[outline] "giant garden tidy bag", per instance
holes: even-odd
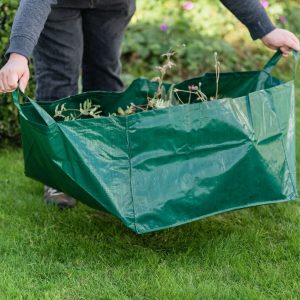
[[[284,82],[272,76],[271,71],[282,55],[278,51],[261,71],[220,73],[219,90],[223,98],[204,102],[195,102],[123,116],[108,115],[121,107],[125,108],[129,103],[144,104],[148,96],[156,92],[157,83],[138,78],[123,92],[88,92],[51,102],[36,102],[28,98],[29,102],[20,104],[19,97],[27,98],[18,91],[13,92],[13,99],[20,112],[20,117],[26,175],[64,192],[92,207],[109,212],[117,217],[128,227],[139,234],[175,226],[227,211],[259,205],[297,199],[295,156],[294,81]],[[105,117],[58,122],[53,119],[54,111],[58,104],[66,103],[70,106],[76,107],[87,99],[99,104],[105,113]],[[211,73],[176,84],[177,89],[185,89],[200,82],[205,94],[209,96],[216,92],[215,75]],[[168,84],[164,84],[166,90],[172,87]]]

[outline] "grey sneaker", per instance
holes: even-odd
[[[73,208],[76,204],[76,200],[70,196],[57,190],[53,188],[46,186],[44,186],[44,200],[46,204],[49,204],[54,205],[62,209],[69,208]]]

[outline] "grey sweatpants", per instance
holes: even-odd
[[[129,0],[126,9],[116,8],[103,10],[98,8],[88,9],[57,7],[53,7],[33,53],[33,59],[37,86],[36,87],[36,98],[39,100],[54,100],[78,93],[78,80],[82,69],[82,85],[83,91],[99,90],[114,91],[123,89],[123,84],[120,78],[121,68],[120,58],[121,52],[121,45],[125,30],[135,10],[134,0]]]

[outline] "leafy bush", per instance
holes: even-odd
[[[180,0],[165,0],[157,1],[137,0],[137,11],[128,29],[124,40],[122,61],[124,74],[123,79],[127,85],[135,78],[140,76],[151,78],[157,75],[153,67],[162,64],[161,54],[171,50],[176,51],[176,70],[166,79],[174,82],[186,78],[198,75],[205,72],[214,70],[214,51],[218,52],[221,63],[221,71],[260,69],[270,56],[270,52],[262,46],[260,41],[253,43],[246,29],[221,5],[219,0],[206,0],[190,2],[184,2]],[[298,0],[281,1],[267,0],[263,2],[268,5],[267,9],[270,16],[277,25],[291,30],[300,33],[298,18],[300,11]],[[17,113],[11,101],[10,95],[0,95],[0,140],[9,139],[13,141],[19,141],[19,127],[17,119]],[[19,1],[5,0],[0,3],[0,56],[2,60],[1,65],[5,62],[4,55],[9,39],[10,30],[15,12]],[[33,96],[34,82],[32,78],[26,93]],[[282,70],[288,66],[284,65]]]
[[[6,144],[7,141],[19,144],[20,142],[20,134],[17,109],[15,107],[12,102],[11,95],[9,94],[1,94],[0,97],[0,145]],[[0,3],[0,68],[4,65],[6,61],[5,53],[7,49],[9,43],[9,39],[10,31],[15,13],[18,6],[18,1],[5,1]],[[29,95],[33,95],[34,85],[33,79],[31,79],[27,90],[26,91]],[[32,72],[32,65],[31,70]]]
[[[0,95],[0,142],[7,138],[17,138],[19,134],[19,131],[17,119],[17,113],[12,103],[9,95]],[[13,2],[9,4],[7,3],[1,4],[0,9],[0,67],[5,63],[5,59],[4,55],[9,39],[9,33],[15,11],[17,4]]]
[[[139,0],[137,11],[126,34],[123,49],[123,61],[125,77],[128,81],[137,76],[154,76],[153,66],[161,63],[160,54],[172,50],[177,52],[177,68],[170,80],[177,81],[184,78],[195,76],[208,71],[213,71],[213,52],[218,51],[222,65],[222,71],[260,69],[270,56],[270,51],[265,48],[260,41],[253,42],[246,28],[235,19],[230,12],[225,9],[218,0],[189,1],[173,0],[154,1]],[[268,5],[267,10],[274,23],[279,27],[285,27],[299,33],[300,29],[297,20],[300,8],[296,1],[288,1],[282,2],[265,0],[264,3]],[[187,4],[191,4],[187,10]]]

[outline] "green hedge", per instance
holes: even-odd
[[[0,97],[0,146],[6,145],[7,142],[15,144],[20,144],[20,134],[18,118],[18,113],[15,107],[12,102],[11,95],[9,94],[1,94]],[[18,6],[18,1],[5,1],[0,3],[0,68],[6,63],[5,51],[6,52],[9,43],[9,39],[10,31],[12,25],[15,12]],[[27,93],[32,96],[34,89],[34,80],[31,78],[28,86]],[[30,67],[32,73],[32,64]]]
[[[124,40],[122,60],[123,64],[123,79],[127,85],[133,79],[141,76],[151,78],[156,76],[155,66],[161,64],[161,54],[171,49],[177,52],[176,58],[177,68],[167,79],[174,81],[198,75],[206,71],[213,71],[214,61],[213,52],[218,51],[221,62],[222,71],[258,69],[270,56],[270,52],[263,47],[260,42],[252,42],[246,29],[222,6],[218,0],[210,0],[194,1],[193,9],[185,10],[182,5],[183,1],[179,0],[167,0],[155,1],[137,0],[137,11],[128,29]],[[292,30],[300,34],[300,25],[298,18],[300,11],[300,7],[297,1],[270,1],[267,9],[274,22],[278,25]],[[19,143],[19,129],[17,113],[11,101],[10,95],[0,95],[0,145],[5,139]],[[5,0],[0,3],[0,48],[1,64],[5,63],[4,54],[9,41],[9,34],[15,12],[19,1],[11,1]],[[34,82],[32,78],[26,92],[33,96]],[[285,17],[287,22],[281,17]]]
[[[177,52],[177,68],[170,79],[177,80],[198,75],[204,72],[213,70],[213,53],[217,51],[221,60],[223,71],[238,70],[246,70],[260,68],[270,55],[269,51],[258,41],[254,43],[251,39],[247,29],[234,18],[230,12],[225,9],[219,0],[210,0],[192,1],[194,7],[189,10],[183,9],[183,0],[168,0],[154,1],[138,0],[138,6],[137,11],[126,34],[123,50],[123,57],[124,73],[130,78],[138,76],[156,76],[153,66],[160,65],[160,54],[171,49]],[[299,28],[296,28],[298,12],[295,8],[300,6],[294,1],[270,1],[267,10],[273,21],[280,27],[292,28],[295,32],[300,32]],[[287,21],[284,25],[281,21],[285,21],[282,17],[286,17]],[[164,30],[159,30],[162,25]]]
[[[3,144],[3,140],[7,139],[11,139],[17,140],[19,135],[19,129],[17,119],[17,113],[12,103],[9,95],[0,95],[0,140]],[[3,3],[0,7],[0,56],[1,54],[0,63],[1,67],[5,62],[4,54],[9,40],[9,33],[15,11],[17,4],[12,2],[9,4]]]

